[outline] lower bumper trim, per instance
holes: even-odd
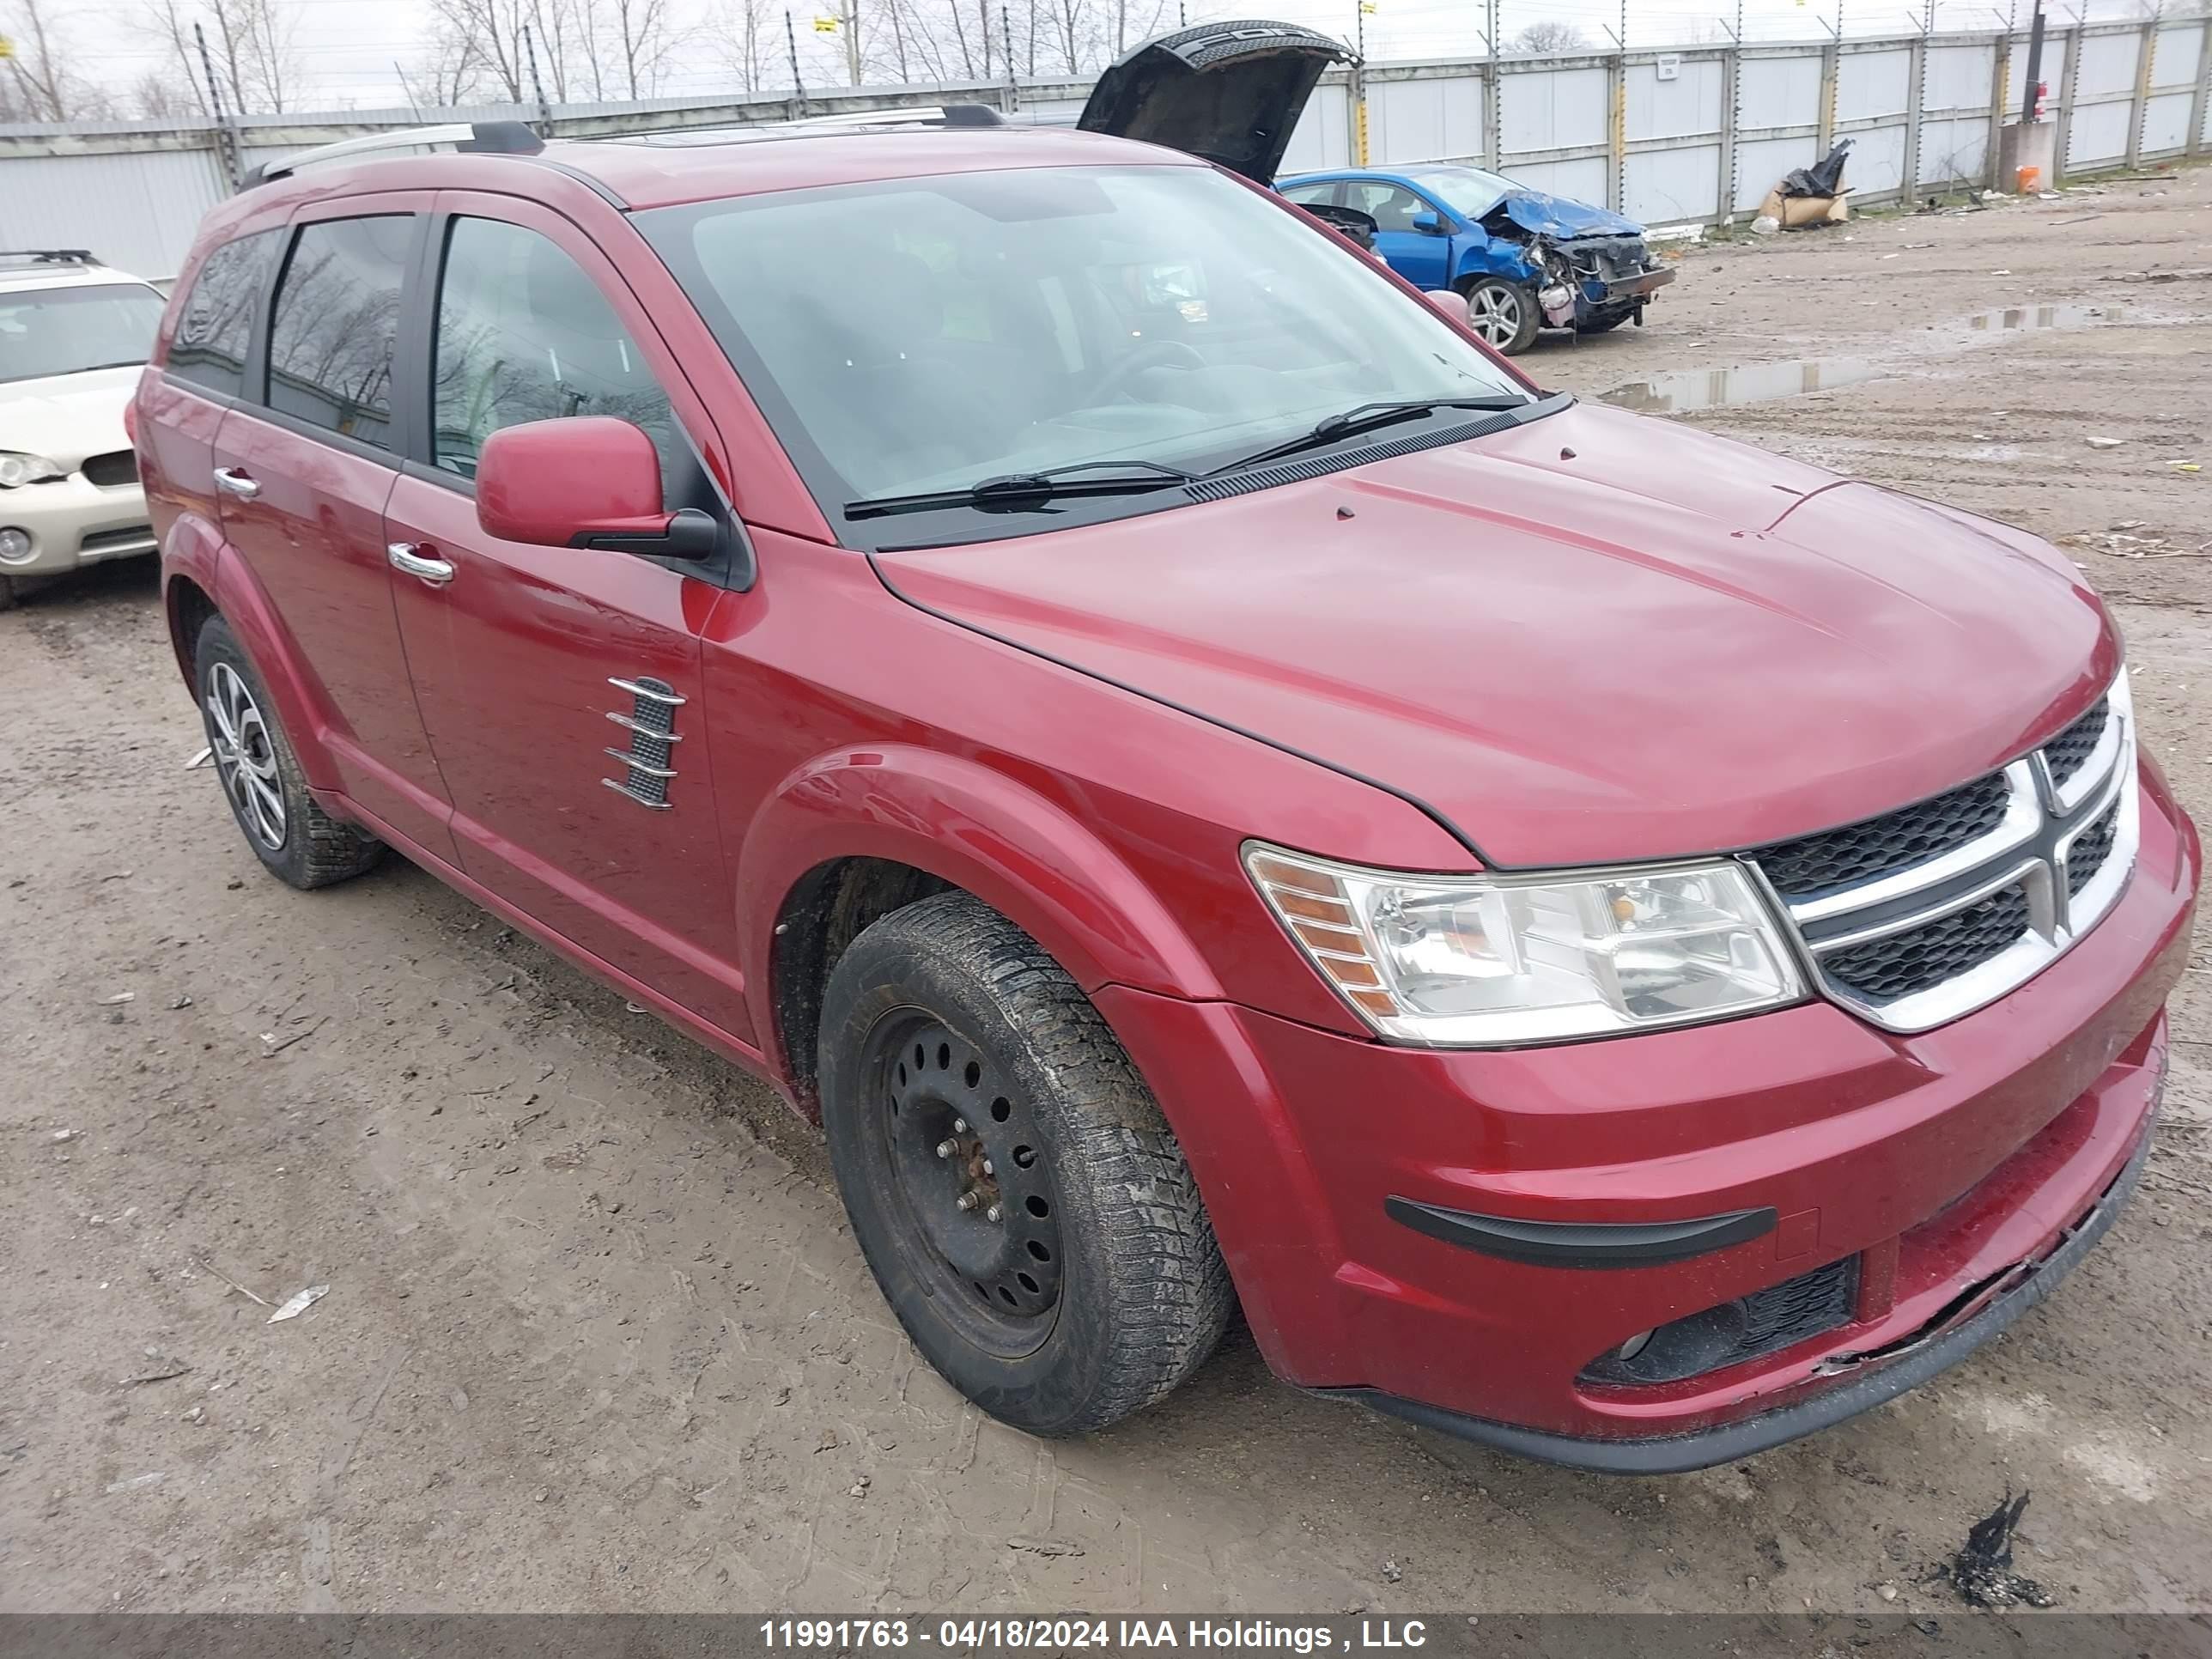
[[[2148,1121],[2135,1152],[2093,1207],[2051,1252],[2014,1271],[2024,1276],[1960,1323],[1883,1360],[1862,1356],[1864,1375],[1772,1412],[1680,1436],[1613,1439],[1573,1437],[1479,1419],[1367,1389],[1316,1390],[1356,1400],[1409,1421],[1533,1460],[1595,1473],[1628,1474],[1675,1474],[1742,1459],[1823,1429],[1886,1402],[1963,1360],[2045,1298],[2108,1231],[2140,1180],[2152,1140]]]
[[[1775,1208],[1764,1207],[1677,1222],[1651,1223],[1581,1223],[1530,1221],[1457,1211],[1391,1195],[1384,1206],[1393,1219],[1427,1236],[1498,1258],[1535,1265],[1598,1269],[1644,1267],[1686,1260],[1750,1240],[1773,1230],[1778,1218]]]

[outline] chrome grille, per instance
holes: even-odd
[[[1818,981],[1832,999],[1889,1030],[1917,1032],[1959,1017],[2003,995],[2054,960],[2113,905],[2132,867],[2139,825],[2131,707],[2124,675],[2097,704],[2046,745],[1991,775],[1895,813],[1745,854],[1781,901]]]

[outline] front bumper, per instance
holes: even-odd
[[[1577,315],[1587,317],[1643,303],[1659,289],[1674,283],[1679,274],[1674,267],[1658,267],[1613,281],[1587,280],[1577,285]]]
[[[1948,1364],[2019,1316],[2110,1223],[2142,1146],[2166,1054],[2162,1005],[2184,963],[2199,856],[2194,833],[2147,764],[2136,869],[2119,903],[2068,956],[1993,1006],[1917,1036],[1880,1032],[1828,1003],[1647,1036],[1510,1052],[1431,1052],[1383,1047],[1224,1004],[1198,1005],[1108,987],[1097,1000],[1156,1089],[1198,1176],[1256,1338],[1278,1373],[1301,1387],[1355,1392],[1406,1414],[1534,1455],[1600,1468],[1683,1468],[1764,1448],[1874,1404]],[[1592,1377],[1590,1364],[1635,1336],[1850,1261],[1852,1289],[1839,1316],[1801,1339],[1696,1375],[1634,1385]],[[1772,1218],[1644,1260],[1547,1261],[1543,1249],[1629,1224],[1664,1243],[1747,1212]],[[1390,1200],[1491,1222],[1491,1250],[1394,1217]]]
[[[0,576],[51,575],[103,560],[154,552],[158,546],[140,484],[96,485],[77,471],[64,478],[0,491],[0,528],[15,527],[27,532],[33,544],[28,555],[15,561],[0,561]]]

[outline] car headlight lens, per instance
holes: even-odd
[[[1747,870],[1728,860],[1569,876],[1438,877],[1364,870],[1252,842],[1243,849],[1249,872],[1267,902],[1315,966],[1380,1036],[1437,1047],[1516,1045],[1626,1033],[1741,1014],[1801,1000],[1805,992],[1793,957]]]
[[[0,488],[12,489],[30,483],[65,477],[64,471],[51,460],[33,453],[0,451]]]

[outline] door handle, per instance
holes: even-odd
[[[219,489],[242,500],[252,500],[260,494],[260,484],[241,470],[234,467],[222,467],[215,470],[213,475],[214,483]]]
[[[392,568],[434,586],[443,586],[451,583],[457,573],[454,565],[448,561],[428,556],[422,544],[395,542],[387,545],[387,562]]]

